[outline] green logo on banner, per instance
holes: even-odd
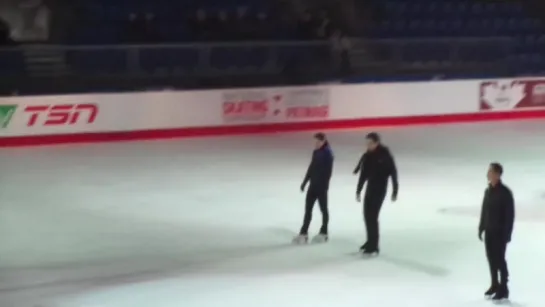
[[[0,128],[7,128],[11,120],[13,115],[17,109],[17,105],[0,105]]]

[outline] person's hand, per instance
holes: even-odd
[[[305,190],[305,188],[306,184],[304,183],[302,183],[300,187],[301,192],[304,192]]]
[[[479,230],[478,235],[480,241],[483,241],[483,237],[482,239],[484,231],[483,230]]]
[[[356,194],[356,200],[357,202],[361,202],[361,194],[357,193],[359,194]]]
[[[392,194],[391,201],[394,202],[397,200],[397,194]]]

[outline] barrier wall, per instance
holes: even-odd
[[[347,85],[196,91],[177,91],[119,94],[71,95],[0,98],[0,146],[10,146],[76,142],[110,141],[197,136],[344,128],[354,128],[370,126],[422,124],[545,117],[545,79],[519,79],[515,80],[470,80],[458,81]]]

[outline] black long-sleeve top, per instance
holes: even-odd
[[[393,195],[397,196],[399,187],[398,180],[398,175],[396,165],[393,156],[388,148],[380,144],[375,150],[364,153],[360,159],[354,171],[355,174],[359,172],[359,178],[356,192],[359,196],[365,183],[368,182],[368,189],[382,189],[386,191],[389,177],[391,177],[393,186]]]
[[[332,151],[328,143],[320,148],[313,151],[312,158],[303,181],[303,185],[306,185],[310,180],[310,186],[314,188],[323,189],[328,189],[330,180],[332,175],[333,167],[333,161],[334,159]]]
[[[494,186],[491,185],[485,190],[480,219],[479,228],[479,232],[485,232],[490,235],[498,235],[508,242],[511,238],[514,224],[515,211],[514,206],[514,198],[511,190],[500,181]]]

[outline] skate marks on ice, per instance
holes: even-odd
[[[450,271],[442,267],[437,266],[423,263],[413,260],[409,259],[405,259],[398,257],[393,257],[388,255],[381,252],[378,256],[364,256],[361,252],[357,251],[347,254],[349,255],[363,260],[367,260],[372,261],[374,260],[383,262],[403,269],[408,270],[427,275],[434,277],[445,277],[449,275]]]
[[[216,266],[231,260],[239,260],[292,248],[292,244],[275,243],[258,245],[233,247],[232,249],[220,248],[195,255],[178,255],[178,259],[174,256],[136,257],[132,259],[115,259],[84,264],[80,263],[27,268],[1,269],[2,275],[10,281],[6,283],[0,282],[0,294],[5,293],[26,291],[71,286],[71,287],[116,284],[145,281],[153,279],[195,273],[201,271],[213,271]]]
[[[128,283],[139,282],[191,274],[206,274],[237,273],[266,275],[267,271],[273,274],[283,271],[290,272],[307,270],[341,261],[345,263],[347,261],[330,255],[321,255],[312,261],[293,261],[294,254],[281,254],[298,247],[290,242],[295,233],[289,230],[280,228],[270,228],[263,231],[262,236],[273,235],[273,239],[263,243],[253,243],[249,245],[228,246],[213,248],[209,248],[205,251],[187,253],[151,256],[136,256],[129,258],[120,258],[81,263],[66,263],[20,268],[14,268],[0,269],[1,273],[9,282],[0,282],[0,294],[13,293],[61,288],[91,288]],[[271,263],[270,255],[274,253],[277,261]],[[287,261],[280,261],[284,255]]]
[[[385,263],[399,267],[405,270],[409,270],[435,277],[443,277],[448,276],[450,272],[446,269],[442,267],[427,264],[409,259],[404,259],[400,257],[394,257],[387,255],[381,254],[377,256],[367,257],[357,250],[356,252],[345,253],[344,255],[348,255],[354,257],[354,261],[365,260],[373,261],[374,260],[385,262]],[[331,237],[330,238],[328,243],[312,244],[301,244],[304,246],[313,246],[325,244],[328,245],[338,245],[338,251],[341,251],[342,256],[342,249],[358,247],[359,245],[351,240],[345,238]],[[284,236],[289,240],[298,234],[288,229],[278,228],[271,228],[271,230],[279,235]],[[291,244],[292,246],[297,247],[301,245],[297,245]]]
[[[386,255],[381,252],[379,255],[373,256],[368,256],[364,255],[359,251],[347,253],[346,255],[353,257],[357,260],[370,261],[381,261],[384,263],[395,266],[400,268],[418,273],[427,275],[433,277],[445,277],[449,275],[450,271],[444,268],[437,266],[426,264],[420,263],[420,262],[408,259],[404,259],[397,257],[393,257]]]
[[[545,208],[541,205],[542,206],[535,205],[521,204],[517,203],[517,221],[531,222],[538,223],[545,223]],[[477,205],[473,206],[467,206],[447,207],[438,209],[437,212],[443,215],[459,216],[464,217],[469,217],[474,218],[480,216],[481,205]],[[542,202],[540,199],[540,204]]]
[[[488,307],[492,306],[505,307],[542,307],[540,306],[535,306],[516,302],[510,299],[499,301],[494,301],[488,298],[484,298],[480,300],[474,300],[462,302],[458,301],[451,306],[454,307],[461,307],[459,306],[468,307],[484,307],[488,306]]]
[[[210,274],[214,275],[231,274],[241,274],[248,275],[255,272],[246,272],[236,267],[226,271],[224,265],[228,268],[231,262],[248,262],[259,275],[265,275],[256,268],[268,266],[267,260],[256,262],[252,260],[261,256],[265,257],[269,254],[279,252],[292,246],[285,244],[277,244],[273,241],[265,244],[227,248],[220,248],[195,255],[165,255],[148,257],[144,256],[136,256],[131,259],[112,259],[85,263],[60,264],[52,266],[25,268],[0,269],[0,305],[5,306],[4,301],[41,300],[50,297],[65,295],[71,295],[75,293],[104,289],[129,284],[142,283],[173,278],[177,278],[189,275],[197,275]],[[273,267],[273,274],[278,270]]]
[[[516,220],[518,221],[538,223],[545,223],[545,192],[540,191],[536,192],[526,193],[532,196],[527,199],[521,200],[517,200],[517,211]],[[437,212],[444,215],[458,216],[475,218],[480,216],[480,214],[482,203],[477,201],[473,206],[455,206],[439,208]]]
[[[450,271],[442,267],[437,266],[423,263],[413,260],[409,259],[405,259],[397,257],[393,257],[388,255],[378,255],[378,259],[392,265],[405,269],[414,271],[435,277],[445,277],[449,275]]]

